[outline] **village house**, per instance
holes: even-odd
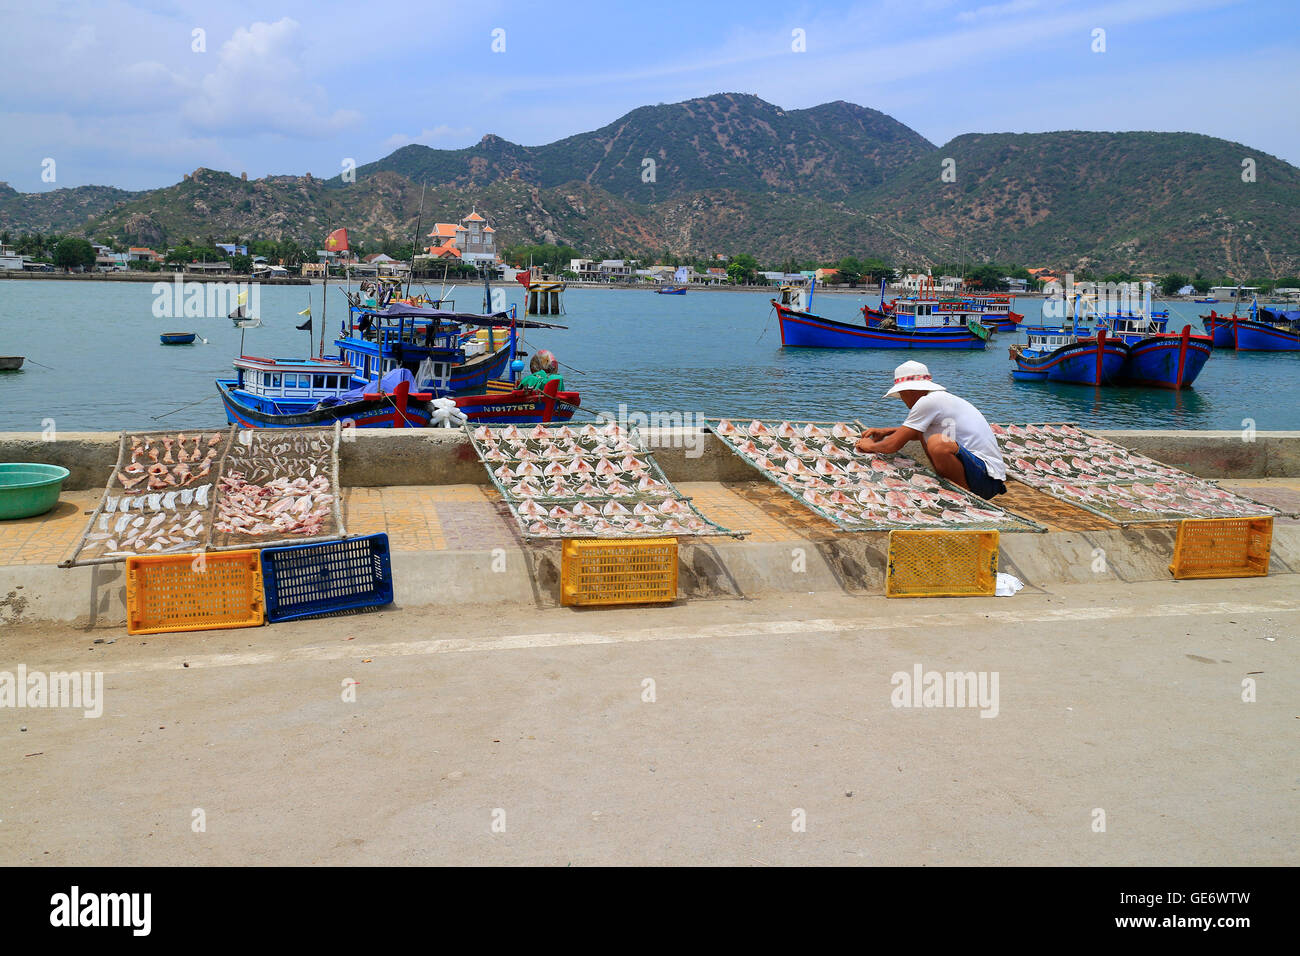
[[[425,250],[432,259],[463,261],[480,269],[495,267],[500,261],[495,241],[495,229],[475,210],[458,223],[436,223],[427,237],[436,241]]]

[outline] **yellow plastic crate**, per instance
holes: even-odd
[[[1185,519],[1179,522],[1173,558],[1169,568],[1175,579],[1185,579],[1266,576],[1268,572],[1273,524],[1273,517],[1262,516],[1245,518]]]
[[[260,626],[263,622],[265,609],[261,568],[258,549],[200,554],[133,557],[127,558],[127,629],[130,635]]]
[[[565,539],[563,543],[561,579],[562,605],[609,605],[647,603],[670,603],[676,599],[678,572],[678,550],[676,537],[615,540]]]
[[[995,531],[896,530],[889,533],[886,597],[957,596],[991,596],[995,594],[998,560],[999,533]]]

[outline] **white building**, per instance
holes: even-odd
[[[21,271],[24,267],[26,262],[30,260],[30,256],[22,256],[16,253],[12,246],[4,245],[0,245],[0,269],[7,270]]]

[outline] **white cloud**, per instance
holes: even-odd
[[[248,134],[264,132],[288,136],[319,138],[337,132],[361,121],[361,114],[355,110],[341,109],[327,112],[325,89],[307,79],[300,64],[305,57],[299,23],[287,16],[273,23],[258,22],[237,29],[231,39],[222,44],[216,69],[202,77],[195,92],[184,104],[183,116],[196,130]]]

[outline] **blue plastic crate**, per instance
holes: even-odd
[[[267,619],[274,622],[392,603],[394,599],[388,537],[382,533],[341,541],[299,546],[262,549],[261,556]]]

